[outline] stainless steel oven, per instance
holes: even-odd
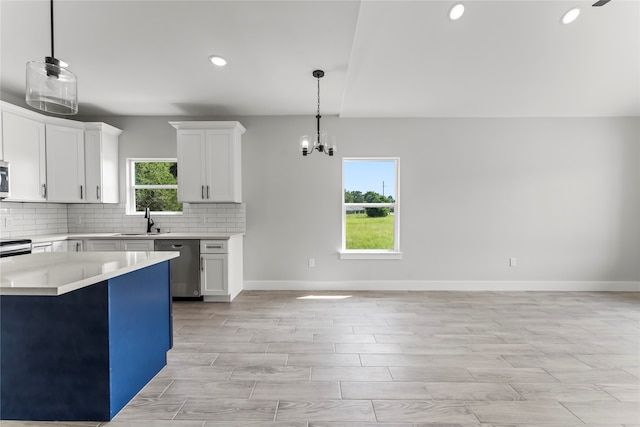
[[[9,167],[9,163],[0,160],[0,200],[5,198],[10,197],[10,186]]]
[[[14,240],[0,240],[0,258],[2,258],[20,255],[29,254],[32,252],[32,241],[29,239],[18,239]]]

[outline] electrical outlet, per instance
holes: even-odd
[[[309,258],[308,261],[308,266],[311,267],[315,267],[315,259],[313,258]]]
[[[513,267],[517,266],[517,262],[515,257],[510,257],[509,260],[509,266]]]

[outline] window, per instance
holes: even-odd
[[[358,259],[379,258],[398,259],[402,257],[399,248],[399,158],[343,158],[342,244],[341,259]]]
[[[182,213],[182,203],[178,202],[177,193],[177,159],[127,159],[127,214],[143,213],[148,206],[153,213]]]

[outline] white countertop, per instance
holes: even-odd
[[[126,232],[118,233],[111,232],[109,233],[73,233],[48,235],[26,236],[24,238],[31,239],[33,243],[39,243],[66,240],[81,239],[115,239],[119,240],[138,239],[149,239],[153,240],[168,239],[184,239],[207,240],[227,240],[233,236],[242,235],[245,233],[199,233],[193,232],[189,233],[185,232],[149,233],[143,233],[135,234]]]
[[[4,258],[0,259],[0,295],[47,296],[55,296],[67,293],[118,276],[175,258],[179,256],[179,252],[72,252],[38,253]]]

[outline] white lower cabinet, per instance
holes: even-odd
[[[75,242],[82,242],[78,240],[69,241],[63,240],[58,241],[44,242],[32,243],[32,253],[55,252],[78,252],[82,250],[80,245],[80,250],[76,250]]]
[[[201,292],[203,296],[211,295],[215,296],[226,295],[228,294],[227,262],[228,257],[227,254],[201,254]]]
[[[33,243],[32,246],[32,253],[37,253],[52,252],[52,243],[50,242],[42,242],[38,243]]]
[[[85,251],[154,251],[154,241],[150,239],[129,240],[95,239],[84,240],[84,245]]]
[[[200,247],[201,291],[204,301],[221,302],[227,302],[231,301],[242,291],[243,271],[243,235],[233,235],[229,239],[213,240],[200,240]]]
[[[67,247],[67,251],[70,252],[82,252],[83,250],[83,241],[81,240],[77,240],[73,239],[75,240],[68,240],[66,241]]]
[[[52,252],[67,252],[68,250],[68,242],[66,241],[52,241],[51,244]]]
[[[121,251],[154,251],[154,240],[147,239],[143,240],[121,240]]]
[[[114,240],[106,239],[102,240],[94,239],[89,240],[85,240],[84,245],[85,251],[120,251],[120,240]]]

